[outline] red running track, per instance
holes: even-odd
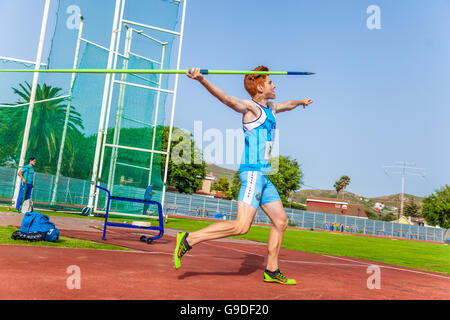
[[[0,245],[0,299],[101,300],[105,299],[162,300],[378,300],[448,300],[450,296],[450,276],[443,274],[350,258],[313,254],[282,249],[280,255],[280,267],[285,274],[297,280],[297,286],[286,286],[262,282],[266,253],[266,245],[246,241],[228,240],[212,241],[198,244],[183,258],[181,270],[174,270],[172,260],[176,231],[168,229],[163,237],[150,245],[139,241],[139,230],[119,228],[108,228],[106,243],[114,244],[134,249],[129,252],[122,251],[4,245]],[[93,220],[51,217],[59,227],[62,235],[101,242],[101,222]],[[367,269],[374,265],[378,266],[380,273],[380,288],[368,289],[368,279],[374,274]],[[76,266],[80,272],[79,282],[80,288],[71,288],[73,274],[68,272],[70,266]],[[5,216],[1,216],[0,223],[5,225]]]

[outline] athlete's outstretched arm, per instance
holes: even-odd
[[[292,110],[301,105],[305,108],[314,101],[312,99],[306,99],[302,100],[290,100],[280,103],[275,103],[275,109],[276,113],[288,111]]]
[[[209,92],[223,103],[234,110],[240,113],[246,113],[249,108],[248,104],[242,100],[236,97],[231,96],[227,94],[221,89],[214,85],[210,82],[204,78],[204,77],[200,72],[200,68],[196,68],[189,70],[188,68],[186,71],[187,76],[192,79],[199,81]]]

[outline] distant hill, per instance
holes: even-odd
[[[393,195],[376,197],[370,199],[375,202],[379,202],[389,206],[393,206],[399,208],[400,206],[400,202],[401,194],[395,194]],[[424,198],[415,196],[414,195],[404,194],[404,200],[405,202],[409,200],[411,198],[413,198],[415,202],[421,205]]]
[[[335,190],[298,190],[293,197],[297,202],[306,202],[306,197],[311,196],[333,198],[343,199],[349,201],[361,202],[361,197],[357,197],[354,193],[348,191],[342,192],[338,196]],[[362,200],[365,202],[369,202],[374,204],[377,202],[383,203],[389,206],[400,207],[400,198],[401,194],[393,194],[395,195],[390,195],[371,198],[363,198],[369,201]],[[413,198],[415,202],[421,204],[424,198],[415,196],[414,195],[404,194],[404,198],[406,202],[409,198]]]
[[[230,183],[232,183],[233,177],[236,171],[218,166],[213,164],[207,163],[207,173],[213,175],[218,179],[222,177],[226,177]]]

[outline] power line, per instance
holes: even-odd
[[[390,172],[393,174],[401,174],[402,186],[400,204],[400,214],[399,219],[402,215],[403,217],[404,202],[404,198],[405,176],[408,175],[416,175],[425,178],[426,174],[425,173],[425,169],[423,168],[419,168],[415,167],[415,163],[403,161],[396,161],[394,166],[385,166],[383,167],[386,175],[388,175],[388,170],[395,169],[400,169],[400,171]],[[410,172],[407,170],[418,170],[415,172]]]

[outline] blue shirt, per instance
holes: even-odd
[[[151,200],[151,196],[152,190],[151,186],[148,186],[145,191],[144,199],[147,200]]]
[[[25,165],[22,169],[24,171],[23,174],[22,174],[28,185],[33,183],[34,175],[34,169],[33,167],[29,165]],[[27,174],[28,174],[28,178],[27,179]],[[27,172],[28,170],[28,173]]]
[[[261,111],[260,115],[256,120],[247,123],[243,123],[243,127],[245,139],[244,151],[242,155],[241,165],[238,172],[249,171],[271,172],[270,164],[270,160],[273,143],[275,141],[274,137],[276,126],[276,120],[271,108],[263,106],[254,101],[253,101]]]

